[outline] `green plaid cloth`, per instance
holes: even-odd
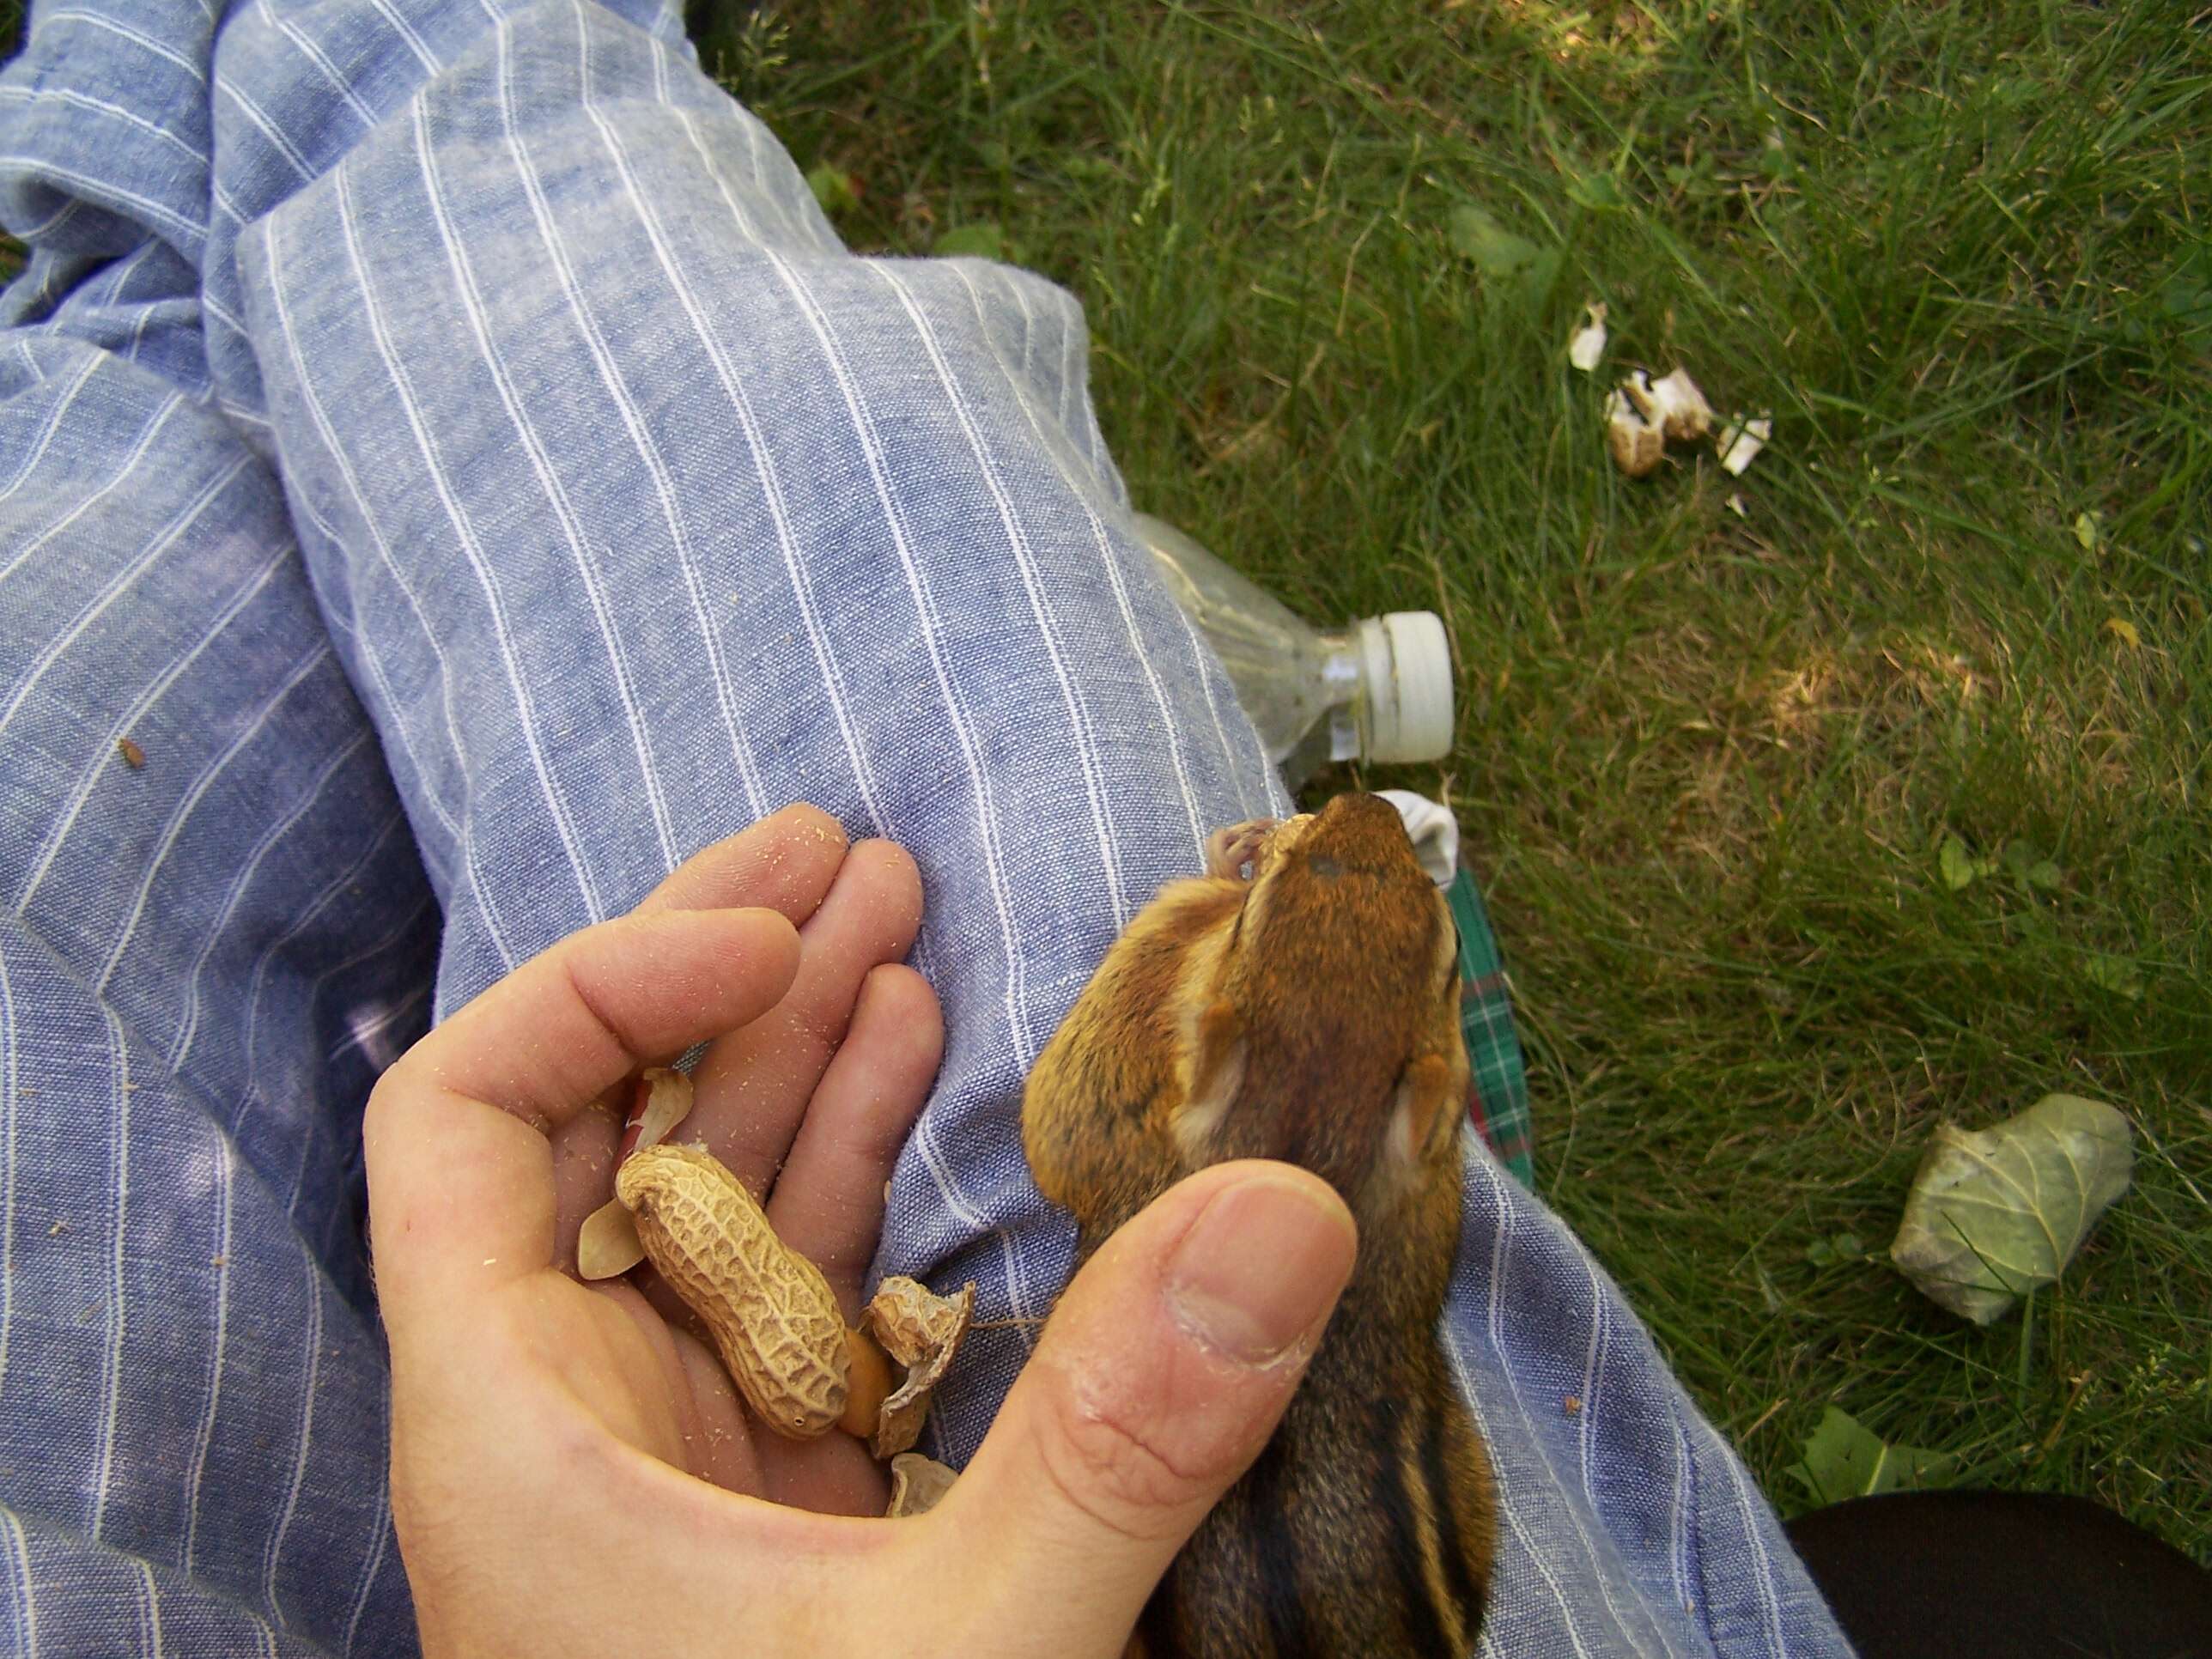
[[[1446,895],[1458,932],[1462,982],[1461,1020],[1470,1063],[1468,1101],[1470,1117],[1498,1159],[1525,1187],[1533,1188],[1533,1130],[1525,1070],[1513,1023],[1507,979],[1480,894],[1467,866],[1460,866]]]

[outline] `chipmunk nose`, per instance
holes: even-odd
[[[1353,872],[1380,875],[1408,866],[1418,868],[1412,845],[1398,811],[1386,801],[1371,793],[1356,793],[1334,797],[1316,817],[1297,848],[1313,875],[1327,878]]]

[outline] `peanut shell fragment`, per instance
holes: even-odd
[[[891,1458],[891,1489],[886,1518],[899,1518],[923,1514],[940,1502],[957,1479],[957,1471],[920,1454],[904,1452]]]
[[[617,1156],[622,1158],[659,1144],[688,1116],[694,1101],[694,1085],[690,1076],[672,1067],[650,1067],[642,1072],[633,1085],[632,1104],[624,1123]]]
[[[933,1389],[947,1370],[972,1316],[976,1286],[971,1280],[954,1297],[941,1297],[911,1278],[894,1275],[884,1279],[863,1315],[864,1325],[890,1358],[907,1369],[903,1382],[884,1401],[872,1444],[872,1454],[880,1460],[907,1452],[919,1438]]]
[[[618,1199],[610,1200],[586,1218],[579,1234],[577,1250],[578,1276],[587,1282],[616,1278],[629,1271],[646,1257],[632,1212]]]
[[[617,1196],[633,1211],[644,1253],[678,1295],[707,1323],[732,1380],[753,1412],[774,1431],[790,1438],[813,1438],[836,1425],[847,1406],[851,1362],[844,1323],[833,1293],[818,1268],[783,1245],[757,1201],[730,1170],[701,1148],[663,1144],[635,1152],[617,1172]]]
[[[1663,425],[1650,421],[1624,390],[1616,390],[1609,395],[1606,404],[1608,447],[1616,467],[1630,478],[1641,478],[1656,469],[1663,457],[1665,441]]]

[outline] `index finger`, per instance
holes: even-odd
[[[758,908],[635,913],[574,933],[493,986],[418,1042],[379,1080],[363,1121],[374,1250],[380,1289],[404,1297],[414,1285],[466,1272],[478,1285],[499,1282],[552,1264],[556,1199],[550,1150],[542,1130],[563,1121],[639,1066],[672,1058],[695,1042],[750,1022],[782,999],[798,969],[799,937],[785,916]]]

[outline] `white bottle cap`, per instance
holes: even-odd
[[[1442,619],[1432,611],[1396,612],[1362,620],[1357,629],[1368,702],[1370,747],[1365,758],[1376,763],[1413,763],[1439,759],[1449,752],[1454,737],[1454,683],[1449,645]]]

